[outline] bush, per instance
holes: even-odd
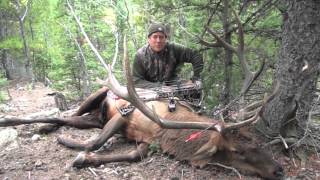
[[[6,91],[4,87],[8,84],[8,82],[6,78],[4,78],[1,74],[0,77],[0,103],[1,103],[5,102],[8,97],[7,91]]]

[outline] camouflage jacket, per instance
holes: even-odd
[[[165,47],[162,51],[158,53],[154,53],[151,49],[148,44],[138,50],[135,56],[133,67],[133,77],[136,87],[143,87],[145,88],[159,86],[160,82],[161,84],[171,85],[165,82],[171,82],[177,79],[177,74],[179,71],[179,66],[186,62],[187,63],[191,63],[193,68],[193,80],[198,80],[203,69],[203,60],[200,54],[196,52],[189,48],[184,47],[180,45],[169,43],[167,43]]]

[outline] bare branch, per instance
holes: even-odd
[[[67,0],[68,8],[69,6],[70,11],[75,19],[81,31],[84,36],[90,47],[98,58],[100,62],[101,62],[105,69],[108,69],[108,66],[103,59],[97,50],[94,46],[84,30],[83,26],[82,25],[82,24],[79,19],[76,15],[72,6],[70,5],[69,0]]]
[[[221,47],[222,46],[221,43],[218,42],[214,43],[210,43],[206,41],[205,40],[200,38],[201,37],[197,37],[199,41],[199,43],[207,47]]]
[[[265,144],[263,147],[266,147],[277,144],[278,143],[282,142],[283,141],[279,138],[275,139]],[[284,140],[288,143],[292,144],[298,141],[297,140],[296,138],[287,138]]]
[[[138,45],[136,38],[134,29],[131,24],[129,18],[130,20],[130,13],[127,2],[128,1],[124,0],[124,2],[127,12],[126,21],[130,30],[131,31],[133,35],[131,37],[134,43],[135,44],[133,44],[136,50],[138,50],[137,43]]]
[[[262,59],[262,63],[258,71],[254,72],[251,72],[246,75],[240,94],[246,94],[247,92],[250,88],[255,80],[259,77],[263,70],[265,65],[265,59]]]
[[[212,20],[213,16],[216,12],[216,11],[219,7],[222,2],[222,0],[220,0],[216,5],[215,9],[214,9],[210,15],[206,24],[206,26],[209,26]],[[205,27],[204,30],[201,35],[202,38],[205,34],[207,30]]]
[[[60,24],[65,30],[66,31],[67,31],[70,37],[70,39],[74,40],[75,43],[80,53],[80,54],[84,60],[85,62],[85,57],[82,49],[79,43],[75,37],[74,37],[69,28],[68,28],[63,24],[59,22],[57,23]]]
[[[113,57],[112,64],[111,65],[111,69],[114,69],[115,63],[116,63],[119,50],[119,34],[116,30],[114,33],[114,34],[116,42],[115,53]]]
[[[221,168],[229,169],[235,172],[239,178],[240,179],[242,179],[242,177],[238,170],[236,168],[229,166],[224,165],[220,163],[209,163],[207,164],[223,167]]]
[[[234,13],[235,17],[238,27],[239,42],[239,46],[238,48],[240,52],[243,52],[244,50],[244,36],[243,27],[241,23],[240,19],[237,13],[231,8],[232,12]]]
[[[190,36],[198,40],[200,44],[201,44],[208,47],[220,47],[222,46],[220,42],[212,43],[210,43],[206,41],[202,38],[197,35],[190,33],[192,32],[187,31],[187,29],[183,27],[180,23],[178,23],[180,28]]]
[[[29,4],[29,0],[27,0],[26,4],[27,4],[24,12],[22,16],[21,17],[20,12],[21,8],[19,0],[15,0],[15,6],[17,7],[15,7],[17,11],[18,14],[18,18],[23,22],[28,12]]]
[[[238,54],[238,51],[231,45],[224,40],[217,34],[212,30],[211,30],[209,26],[205,26],[205,27],[210,34],[215,37],[218,42],[220,42],[223,47],[237,54]]]
[[[29,6],[28,3],[29,5],[29,0],[27,0],[27,2],[25,3],[27,3],[25,11],[22,17],[21,18],[21,19],[23,22],[27,14]]]

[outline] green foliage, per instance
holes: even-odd
[[[2,41],[0,41],[0,49],[15,50],[13,51],[21,50],[23,47],[23,45],[20,37],[14,36],[10,36],[12,37],[8,37]]]
[[[4,90],[5,86],[7,86],[8,82],[6,78],[5,79],[1,73],[0,75],[0,104],[6,101],[8,96],[7,91]]]
[[[217,9],[215,6],[217,1],[188,0],[184,1],[170,0],[156,0],[152,1],[128,0],[111,1],[107,0],[70,0],[74,9],[90,39],[107,63],[111,63],[115,53],[115,49],[118,44],[119,53],[114,69],[115,76],[125,83],[122,67],[122,52],[123,36],[127,34],[131,62],[137,49],[147,42],[146,31],[150,22],[157,21],[164,22],[170,26],[171,32],[170,40],[195,49],[201,49],[205,63],[205,69],[202,75],[205,93],[206,105],[210,108],[220,103],[219,97],[224,87],[224,48],[209,48],[199,43],[199,37],[212,44],[216,40],[203,28],[207,23],[211,13],[215,12],[208,27],[214,30],[222,36],[223,28],[223,2]],[[24,26],[35,76],[37,80],[43,81],[48,77],[53,83],[53,87],[62,90],[67,90],[76,94],[82,94],[84,81],[82,75],[86,70],[91,82],[97,77],[105,79],[106,73],[81,33],[77,24],[72,16],[65,0],[35,0],[30,3],[29,11],[24,20]],[[279,45],[278,39],[262,34],[257,34],[252,30],[279,30],[281,23],[280,13],[273,7],[271,10],[265,12],[256,20],[249,21],[245,26],[245,41],[248,63],[252,71],[258,69],[261,59],[265,58],[270,65],[275,62]],[[23,56],[23,44],[20,36],[18,20],[15,14],[19,14],[13,6],[13,1],[3,0],[0,3],[0,10],[6,13],[5,20],[10,23],[6,24],[9,32],[4,38],[0,36],[0,49],[6,49],[14,60]],[[233,97],[239,93],[243,78],[237,57],[234,54],[233,58],[231,84]],[[254,13],[265,2],[251,1],[240,14],[240,18],[243,22]],[[230,5],[237,13],[242,5],[242,1],[231,0]],[[265,76],[264,84],[271,84],[272,71],[268,70]],[[190,76],[191,67],[187,66],[181,70],[186,78]],[[75,40],[79,41],[85,60],[85,67],[81,64],[82,56]],[[235,30],[232,34],[232,45],[237,46],[238,37]],[[232,28],[236,26],[233,15],[228,16]],[[115,32],[119,35],[119,43],[116,45]],[[26,1],[20,0],[22,8],[26,6]],[[97,88],[95,84],[91,84],[93,89]]]
[[[149,152],[148,150],[149,155],[156,153],[162,152],[161,151],[160,144],[155,142],[155,143],[150,144],[148,148],[149,148]]]

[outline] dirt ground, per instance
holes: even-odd
[[[39,127],[44,124],[33,124],[31,125],[21,125],[14,127],[0,128],[0,131],[6,129],[12,129],[17,131],[16,145],[0,147],[0,180],[23,180],[30,179],[39,180],[70,179],[74,180],[83,179],[130,179],[134,180],[147,179],[169,179],[173,180],[184,179],[196,180],[209,179],[239,179],[240,177],[232,170],[212,165],[203,169],[193,168],[189,165],[182,162],[179,162],[160,153],[155,153],[147,157],[140,162],[132,163],[123,162],[119,163],[110,163],[102,165],[98,167],[89,167],[80,169],[68,167],[69,163],[78,155],[78,151],[69,149],[57,143],[57,137],[61,134],[68,134],[76,138],[85,140],[99,133],[99,129],[81,130],[64,126],[55,132],[45,135],[38,132]],[[53,91],[40,84],[36,84],[35,90],[29,90],[27,84],[20,82],[19,83],[11,84],[9,89],[12,100],[0,109],[0,114],[24,117],[34,113],[45,114],[49,112],[58,113],[54,103],[54,98],[46,94]],[[320,179],[320,159],[315,155],[310,156],[308,161],[303,165],[297,160],[293,160],[275,151],[270,150],[276,159],[284,166],[286,174],[286,179]],[[121,140],[111,146],[105,146],[99,150],[105,153],[118,152],[116,153],[126,152],[135,147],[135,143],[131,143]],[[259,177],[241,175],[242,179],[260,179]]]

